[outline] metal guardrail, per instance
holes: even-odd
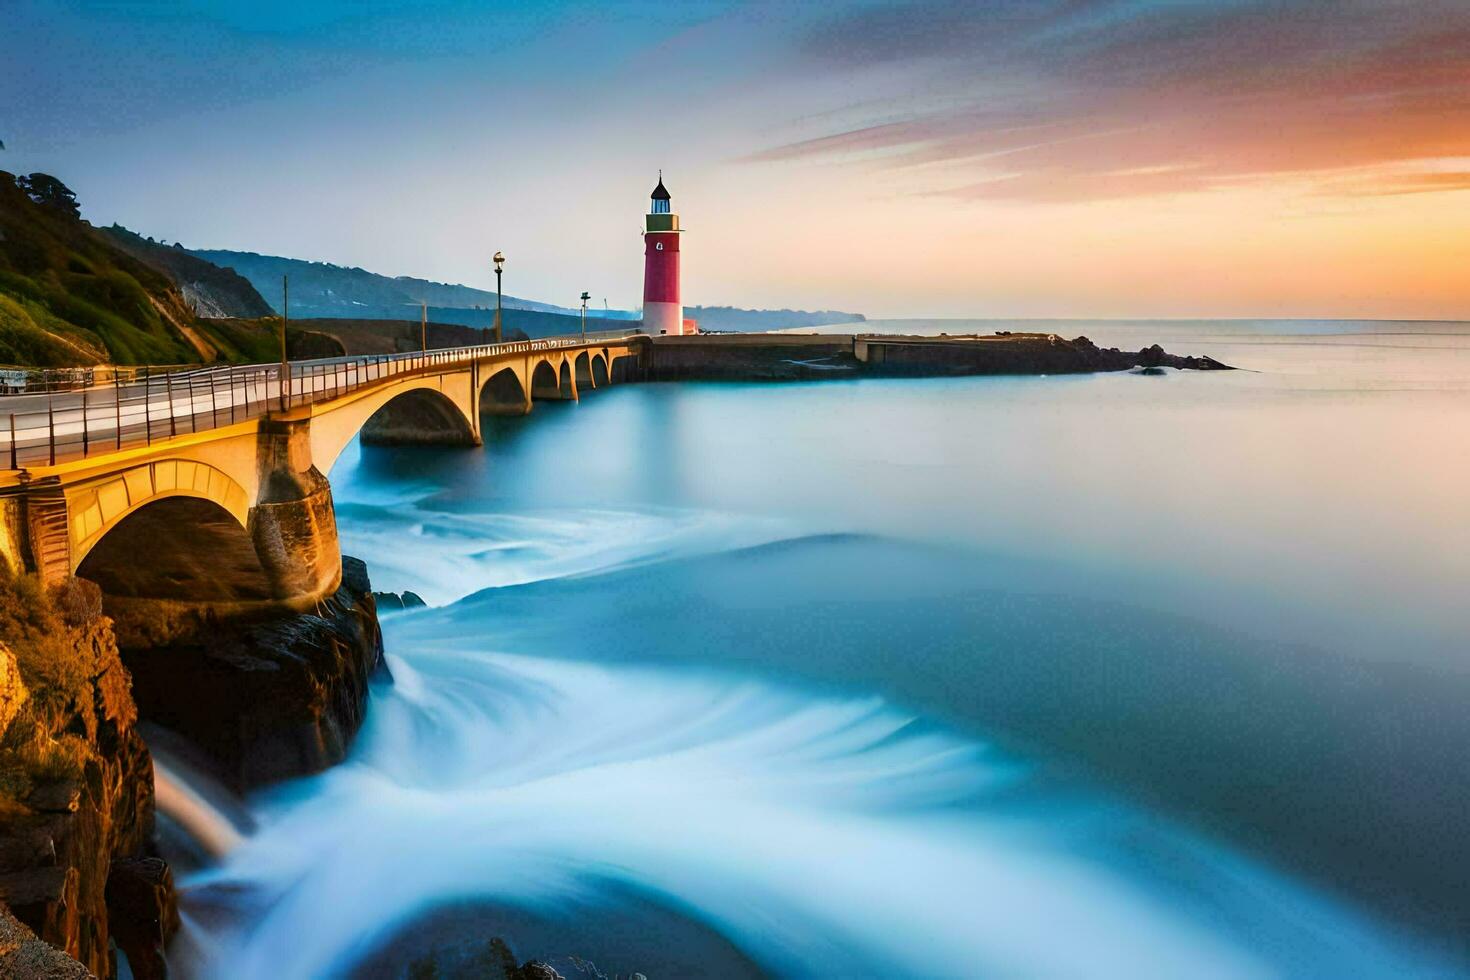
[[[107,384],[140,381],[146,377],[200,370],[200,364],[140,366],[114,365],[99,365],[83,367],[43,368],[14,365],[0,365],[0,395],[13,394],[39,394],[80,390]]]
[[[52,392],[0,394],[0,466],[15,470],[30,466],[54,465],[216,427],[335,398],[394,377],[460,366],[482,358],[572,347],[638,335],[638,330],[624,329],[549,338],[391,355],[370,355],[289,362],[289,376],[281,384],[282,364],[266,364],[173,370],[144,368],[131,382],[116,374],[111,383]]]

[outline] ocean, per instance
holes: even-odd
[[[948,321],[875,321],[866,330],[927,333],[1043,329],[1134,350],[1150,343],[1238,366],[1233,372],[614,386],[516,418],[487,418],[483,450],[348,448],[331,473],[343,551],[367,560],[376,589],[417,591],[430,607],[384,617],[388,666],[348,762],[245,801],[258,827],[220,863],[183,878],[184,933],[172,955],[184,975],[245,978],[479,975],[492,936],[573,976],[722,977],[1396,977],[1470,974],[1470,764],[1470,621],[1463,596],[1470,577],[1470,324],[1337,321]]]

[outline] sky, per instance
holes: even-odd
[[[515,3],[268,0],[0,0],[0,170],[55,173],[77,192],[86,218],[194,247],[244,249],[493,288],[490,254],[505,252],[507,293],[572,306],[583,289],[614,307],[635,308],[641,299],[641,220],[660,167],[682,221],[685,304],[841,309],[881,316],[1470,318],[1470,3],[1465,0],[993,0],[835,3],[800,0]]]

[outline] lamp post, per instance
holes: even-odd
[[[494,342],[498,344],[502,343],[501,281],[503,266],[505,258],[502,252],[498,251],[493,255],[493,260],[497,283],[497,303],[494,321]]]
[[[587,305],[590,296],[588,292],[584,290],[580,295],[581,305],[581,324],[580,322],[582,340],[585,342],[586,338],[586,333],[585,324]]]
[[[279,337],[281,362],[278,385],[279,389],[279,402],[283,412],[289,409],[290,367],[287,351],[287,340],[289,309],[289,284],[287,275],[282,276],[283,301],[280,333]],[[169,409],[172,413],[172,404]]]

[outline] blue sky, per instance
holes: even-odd
[[[1470,287],[1457,282],[1467,254],[1470,187],[1470,7],[1461,2],[969,2],[397,3],[49,2],[1,0],[0,168],[55,173],[76,189],[88,218],[196,246],[264,251],[486,286],[490,253],[506,251],[509,292],[570,304],[583,287],[624,307],[640,296],[639,216],[660,166],[687,225],[685,295],[689,302],[845,308],[883,314],[1467,316]],[[1314,265],[1289,278],[1278,271],[1306,249]]]

